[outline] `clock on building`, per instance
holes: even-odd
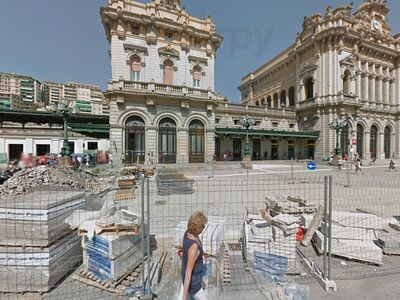
[[[381,28],[381,22],[379,20],[375,19],[372,21],[372,23],[373,29],[378,30],[382,29]]]

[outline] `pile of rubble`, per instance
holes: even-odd
[[[40,166],[33,168],[29,168],[19,171],[2,185],[0,185],[0,199],[25,193],[33,190],[36,188],[43,188],[43,186],[56,187],[71,190],[77,190],[84,189],[87,185],[88,181],[93,181],[93,180],[89,174],[82,172],[76,172],[69,169],[59,168],[55,168],[44,166]]]

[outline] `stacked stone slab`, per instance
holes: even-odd
[[[52,191],[50,192],[40,192],[23,194],[16,197],[0,200],[0,292],[47,292],[79,264],[82,258],[82,253],[79,240],[69,227],[63,220],[85,202],[85,194],[81,192],[65,191],[60,192]]]
[[[164,169],[158,171],[158,173],[156,177],[157,189],[159,195],[164,195],[185,194],[192,194],[194,191],[193,186],[194,180],[188,178],[181,173],[179,173],[176,169],[172,168]]]

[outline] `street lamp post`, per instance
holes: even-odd
[[[249,144],[249,131],[254,124],[255,124],[254,119],[250,118],[247,116],[241,120],[242,127],[243,126],[246,130],[246,144],[244,152],[244,164],[246,168],[250,168],[251,158]]]
[[[64,100],[63,102],[58,103],[54,103],[52,106],[52,111],[55,113],[61,113],[63,118],[63,123],[64,135],[63,146],[61,149],[61,156],[64,157],[69,156],[70,152],[69,146],[68,143],[69,143],[68,126],[69,121],[71,112],[77,113],[75,112],[77,111],[71,109],[69,106],[69,102],[68,100]]]
[[[342,119],[336,118],[335,121],[329,124],[330,129],[336,131],[336,146],[334,150],[335,154],[336,155],[337,155],[341,154],[341,150],[339,140],[340,133],[343,128],[347,126],[347,119]]]

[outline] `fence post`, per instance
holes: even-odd
[[[148,278],[149,292],[151,295],[151,288],[152,284],[151,279],[151,264],[150,245],[150,179],[148,178],[146,179],[147,185],[147,222],[148,230],[147,234],[148,238],[147,245],[147,251],[148,271]]]
[[[328,279],[331,280],[331,252],[332,232],[332,192],[333,186],[332,184],[333,178],[331,174],[329,177],[329,217],[328,227],[329,225],[328,234]]]
[[[323,277],[325,281],[328,278],[326,277],[327,271],[327,241],[328,243],[327,236],[327,230],[328,210],[328,176],[325,176],[324,179],[324,224],[323,222],[324,230],[324,242],[323,261]]]
[[[142,292],[144,296],[146,294],[145,283],[145,233],[144,226],[145,210],[144,212],[145,204],[144,205],[145,198],[144,183],[144,179],[143,177],[141,184],[141,226],[140,230],[141,232],[142,252],[142,259],[143,257],[142,266]]]
[[[294,166],[293,157],[291,157],[291,177],[292,183],[294,180]]]
[[[347,162],[347,181],[345,187],[350,187],[350,169],[351,163],[350,158]]]

